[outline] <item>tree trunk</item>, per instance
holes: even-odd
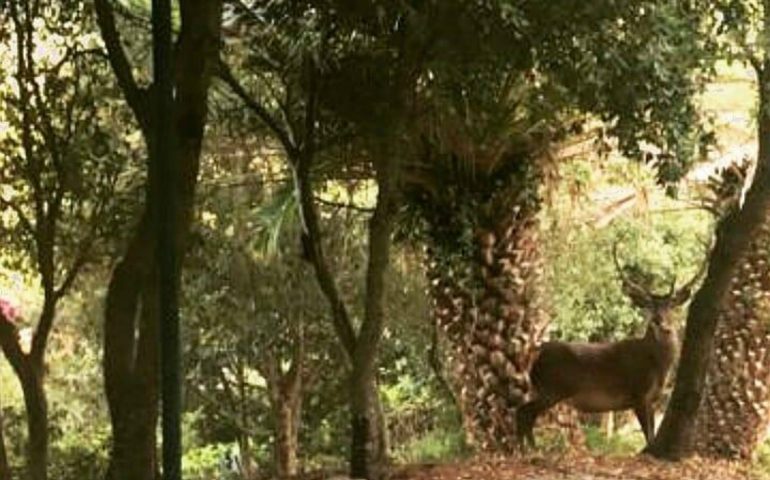
[[[699,432],[697,446],[699,452],[711,456],[733,459],[750,460],[756,447],[763,437],[770,420],[770,308],[770,264],[770,222],[766,220],[760,232],[752,241],[749,254],[741,264],[740,273],[734,276],[718,321],[714,353],[708,376],[704,403],[700,409],[698,423]]]
[[[679,459],[692,453],[697,429],[696,418],[704,393],[707,375],[714,346],[714,335],[731,282],[748,254],[752,239],[757,237],[770,209],[770,112],[767,107],[770,96],[767,74],[759,74],[760,89],[759,146],[756,172],[742,208],[733,210],[720,221],[716,233],[716,242],[710,255],[708,272],[705,281],[694,297],[688,312],[687,321],[675,386],[665,415],[657,435],[647,451],[658,458]]]
[[[299,471],[298,452],[299,448],[298,439],[300,421],[301,405],[301,396],[293,399],[286,398],[283,405],[278,406],[275,413],[276,417],[276,429],[275,433],[276,437],[274,446],[276,474],[280,478],[285,478],[297,475]]]
[[[107,475],[108,480],[145,480],[155,478],[157,470],[155,426],[157,422],[158,382],[158,351],[157,276],[152,273],[155,254],[155,239],[152,233],[151,223],[146,213],[127,249],[127,253],[113,272],[106,297],[104,368],[106,394],[113,428],[112,448]]]
[[[28,475],[31,480],[45,480],[47,476],[48,438],[48,408],[43,383],[42,366],[27,362],[27,371],[21,381],[27,415],[28,431],[28,455],[27,460]]]
[[[26,465],[27,471],[27,478],[31,480],[47,480],[48,441],[48,408],[44,385],[44,359],[45,343],[40,341],[35,342],[33,337],[33,349],[28,353],[23,351],[20,341],[18,329],[11,319],[6,318],[0,312],[0,345],[21,385],[24,399],[27,418],[27,428],[28,432]],[[42,313],[38,324],[51,325],[55,316],[55,303],[50,296],[46,296]]]
[[[11,480],[11,471],[9,466],[7,453],[5,441],[4,428],[5,424],[2,409],[2,405],[0,405],[0,480]]]
[[[172,13],[171,0],[152,0],[151,28],[152,32],[152,65],[154,96],[153,123],[155,139],[150,145],[151,168],[155,168],[156,186],[161,188],[154,196],[159,199],[159,210],[155,227],[158,248],[159,310],[159,323],[161,382],[162,471],[164,480],[182,480],[182,443],[181,421],[182,417],[182,371],[179,306],[180,261],[183,245],[178,245],[176,224],[178,219],[180,202],[185,200],[177,186],[180,176],[179,163],[176,157],[176,138],[179,131],[173,127],[174,115],[174,76],[172,33]]]
[[[160,210],[158,192],[169,185],[159,185],[155,141],[152,89],[140,88],[133,76],[131,66],[122,47],[111,4],[106,0],[95,0],[98,24],[108,53],[110,63],[128,104],[134,113],[151,155],[145,210],[124,256],[115,269],[108,288],[105,313],[105,341],[104,364],[105,385],[113,430],[112,451],[107,478],[113,480],[151,480],[157,476],[156,433],[158,411],[159,361],[159,284],[157,264],[157,237],[154,230]],[[179,267],[182,261],[193,211],[201,148],[207,112],[208,86],[218,58],[222,2],[215,0],[205,2],[180,1],[181,28],[175,48],[174,109],[173,126],[177,143],[172,165],[176,218],[170,229]]]
[[[377,169],[377,181],[379,190],[375,210],[369,222],[369,251],[366,278],[365,312],[364,319],[355,343],[350,380],[351,434],[350,477],[374,480],[382,477],[387,454],[385,447],[385,430],[381,416],[376,379],[376,360],[384,323],[383,303],[385,291],[385,274],[390,260],[391,235],[396,213],[398,189],[398,159],[393,155],[385,155]]]
[[[372,392],[373,378],[363,378],[360,368],[358,372],[351,374],[351,401],[350,405],[351,413],[351,478],[364,478],[370,480],[380,478],[380,466],[378,457],[377,438],[377,423]]]
[[[451,360],[454,382],[459,391],[459,402],[469,440],[483,448],[511,448],[515,436],[514,409],[523,402],[529,388],[528,371],[545,326],[544,319],[537,301],[537,287],[541,269],[537,246],[537,226],[534,212],[525,212],[509,204],[507,208],[498,210],[498,221],[478,229],[475,246],[476,256],[463,264],[448,264],[435,253],[429,269],[433,314],[446,335],[452,349]],[[478,288],[468,287],[474,283],[458,281],[463,274],[477,279]]]

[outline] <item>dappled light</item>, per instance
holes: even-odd
[[[770,43],[770,5],[746,0],[643,0],[515,2],[504,0],[299,0],[0,0],[0,480],[312,480],[770,479]]]

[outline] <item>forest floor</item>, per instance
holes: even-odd
[[[679,463],[662,462],[643,455],[630,457],[602,456],[572,452],[561,456],[547,455],[536,455],[512,459],[488,459],[476,458],[457,463],[418,465],[401,467],[390,476],[390,480],[616,480],[740,480],[762,480],[766,478],[745,464],[708,460],[696,457]]]

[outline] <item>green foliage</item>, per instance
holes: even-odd
[[[637,431],[619,430],[608,436],[600,427],[593,425],[589,425],[584,428],[586,446],[592,453],[604,456],[631,456],[639,453],[643,448],[645,444],[644,438],[641,432]]]
[[[751,480],[765,480],[770,478],[770,442],[765,441],[757,448],[755,460],[752,465]]]
[[[183,457],[183,476],[192,480],[207,480],[213,478],[228,478],[221,475],[224,473],[223,462],[227,455],[233,451],[233,446],[226,444],[208,444],[206,445],[186,450]]]
[[[661,291],[675,275],[681,281],[694,272],[702,256],[701,234],[711,228],[708,217],[687,212],[654,213],[640,209],[605,228],[592,228],[584,213],[595,213],[583,195],[603,186],[621,184],[652,192],[655,208],[676,208],[653,185],[680,180],[707,139],[692,101],[704,79],[713,45],[697,34],[713,25],[699,14],[721,12],[720,28],[734,32],[724,47],[729,58],[745,58],[740,41],[756,31],[757,7],[753,2],[722,1],[704,9],[687,0],[571,2],[456,1],[274,1],[230,4],[226,56],[247,89],[296,142],[304,138],[312,81],[318,81],[317,156],[313,177],[322,199],[372,205],[371,168],[380,142],[397,138],[393,150],[404,158],[406,206],[400,229],[401,238],[431,241],[452,274],[463,276],[462,264],[475,256],[475,234],[516,204],[528,215],[540,207],[548,147],[583,131],[588,121],[602,120],[602,148],[615,141],[627,156],[656,163],[649,168],[624,162],[573,161],[560,172],[577,199],[562,191],[544,214],[547,283],[555,337],[588,339],[619,338],[638,330],[642,320],[622,295],[610,256],[611,245],[620,240],[621,260],[633,270],[653,272],[650,282]],[[223,478],[222,461],[246,435],[251,442],[250,454],[268,470],[274,415],[264,367],[271,360],[286,372],[301,324],[308,343],[308,372],[301,430],[301,455],[306,468],[339,466],[347,453],[346,370],[312,271],[301,257],[294,193],[283,153],[275,154],[276,132],[267,133],[218,87],[212,91],[212,119],[197,223],[183,287],[189,412],[185,418],[185,478]],[[69,0],[41,6],[53,19],[40,27],[58,47],[80,52],[58,66],[59,57],[42,58],[41,94],[25,103],[15,85],[11,27],[0,32],[0,196],[16,205],[0,209],[0,263],[15,272],[0,278],[4,293],[13,278],[34,270],[37,248],[20,218],[36,214],[34,169],[39,169],[44,197],[60,192],[63,207],[57,241],[58,270],[68,266],[89,226],[94,225],[100,238],[88,260],[116,256],[128,226],[134,222],[144,179],[137,161],[145,153],[104,62],[89,51],[95,46],[88,4]],[[387,283],[386,330],[378,376],[397,461],[438,461],[468,454],[455,406],[437,384],[427,358],[430,330],[422,257],[405,248],[396,252]],[[62,311],[48,358],[52,432],[52,479],[101,478],[108,453],[108,423],[101,384],[101,301],[108,272],[89,269]],[[355,324],[361,322],[367,215],[324,203],[320,209],[328,255]],[[5,363],[0,368],[4,426],[12,463],[19,466],[23,455],[24,417],[16,381]],[[145,60],[147,0],[124,0],[118,6],[128,54]],[[596,452],[627,453],[636,449],[638,436],[604,438],[594,429],[588,429],[589,444]],[[39,310],[35,279],[28,275],[19,289],[27,320]],[[51,118],[53,136],[45,125],[33,125],[32,146],[25,147],[22,133],[25,107],[35,119]],[[545,451],[564,450],[567,440],[559,434],[544,436]],[[145,85],[148,61],[139,61],[136,76]],[[57,166],[51,147],[59,145],[62,164]]]
[[[9,34],[0,37],[0,63],[4,71],[0,83],[0,191],[0,234],[4,239],[0,254],[0,263],[19,272],[34,272],[41,277],[41,285],[49,296],[67,293],[71,280],[86,264],[97,263],[122,233],[115,226],[126,220],[125,212],[127,165],[133,154],[130,136],[134,127],[117,97],[116,86],[106,65],[94,59],[95,40],[89,33],[91,14],[79,0],[70,0],[25,10],[12,1],[0,27]]]
[[[558,338],[588,340],[617,339],[642,332],[643,319],[621,291],[621,283],[612,258],[612,245],[617,245],[619,262],[639,278],[649,276],[648,282],[655,292],[665,293],[674,279],[680,285],[692,277],[705,259],[706,245],[710,240],[713,219],[707,212],[696,210],[668,198],[663,190],[656,188],[652,171],[640,171],[638,166],[617,160],[589,173],[579,166],[585,162],[577,161],[577,165],[564,170],[564,182],[543,215],[545,235],[546,295],[553,315],[552,334]],[[605,206],[630,195],[628,213],[620,216],[601,228],[596,227],[608,213]],[[629,176],[636,177],[637,186],[621,187]],[[590,203],[590,198],[601,198],[602,192],[610,198],[604,203]],[[580,192],[570,185],[575,180],[582,186]]]
[[[73,480],[85,478],[99,478],[106,472],[108,461],[110,435],[106,423],[102,423],[95,428],[80,429],[70,428],[59,438],[54,442],[51,454],[52,461],[50,473],[51,477],[64,480]]]
[[[456,461],[470,455],[471,451],[465,442],[465,436],[461,428],[452,431],[440,428],[431,431],[403,445],[397,447],[393,455],[397,462],[406,464]]]

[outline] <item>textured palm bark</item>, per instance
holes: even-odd
[[[541,271],[541,263],[538,252],[537,225],[534,214],[512,207],[494,227],[478,232],[476,246],[477,256],[457,269],[473,269],[472,275],[480,281],[478,290],[457,283],[457,276],[439,267],[439,262],[433,262],[429,271],[434,315],[452,347],[453,382],[459,392],[458,398],[469,440],[484,449],[513,448],[515,425],[515,408],[524,402],[529,389],[528,371],[546,325],[538,299],[537,285]]]
[[[739,274],[734,276],[726,299],[720,313],[716,332],[714,353],[707,380],[704,403],[699,413],[698,426],[699,430],[697,446],[698,451],[705,455],[726,458],[747,460],[751,458],[756,448],[765,435],[770,419],[770,262],[770,222],[766,222],[751,243],[750,252],[742,262]]]
[[[715,343],[715,332],[734,277],[738,274],[746,256],[750,251],[751,243],[759,233],[770,211],[770,112],[767,108],[770,97],[770,65],[766,61],[764,67],[758,70],[759,88],[758,152],[756,174],[741,208],[729,212],[719,223],[716,234],[716,241],[709,258],[708,273],[702,285],[694,297],[689,309],[675,386],[667,410],[656,437],[648,449],[649,453],[659,458],[677,460],[694,453],[696,441],[698,412],[704,397],[707,376]]]

